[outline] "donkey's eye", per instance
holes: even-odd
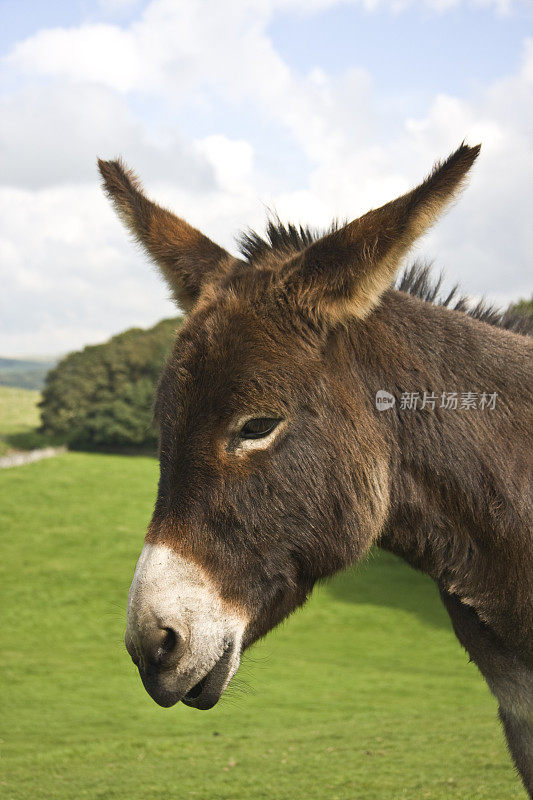
[[[275,429],[282,420],[278,418],[262,417],[258,418],[254,418],[247,421],[240,430],[238,435],[240,439],[257,439],[265,437],[275,430]]]

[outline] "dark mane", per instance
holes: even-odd
[[[441,294],[443,274],[435,275],[431,265],[416,260],[402,272],[396,284],[396,289],[414,296],[426,302],[459,311],[488,324],[509,330],[522,335],[533,335],[533,321],[527,316],[512,310],[502,310],[482,299],[473,305],[467,296],[461,293],[457,284],[445,295]],[[277,217],[269,218],[264,238],[252,230],[245,231],[237,239],[239,250],[249,263],[256,263],[270,253],[292,253],[302,250],[327,233],[337,230],[341,225],[335,221],[327,232],[301,225],[285,224]]]
[[[397,282],[396,287],[399,291],[403,291],[430,303],[462,312],[485,323],[524,335],[533,335],[533,321],[528,316],[509,309],[502,310],[482,299],[473,305],[468,297],[461,293],[457,284],[445,295],[441,295],[443,276],[442,272],[436,277],[432,271],[432,265],[416,261],[410,266],[405,268]]]
[[[268,219],[265,236],[261,237],[258,233],[250,229],[243,232],[237,237],[238,248],[244,257],[251,263],[255,263],[271,252],[295,252],[303,249],[324,235],[324,231],[300,225],[284,224],[277,216]],[[334,230],[339,226],[335,223],[330,230]]]

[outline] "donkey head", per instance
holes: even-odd
[[[347,328],[362,327],[393,279],[402,257],[456,193],[480,149],[462,146],[413,191],[299,249],[287,242],[278,248],[265,248],[247,261],[235,258],[178,217],[146,199],[136,178],[119,162],[99,162],[106,191],[126,225],[159,266],[181,308],[189,312],[160,380],[155,406],[160,432],[160,480],[156,505],[129,592],[126,645],[148,692],[160,705],[169,706],[179,701],[204,710],[214,705],[236,671],[242,651],[305,601],[316,581],[348,565],[368,549],[383,528],[389,508],[389,445],[380,426],[353,351],[349,389],[335,351]]]

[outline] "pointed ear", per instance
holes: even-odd
[[[171,290],[176,301],[186,312],[194,305],[204,285],[223,273],[232,258],[227,252],[197,230],[175,215],[147,199],[137,178],[120,160],[106,161],[99,159],[98,166],[103,179],[104,190],[112,202],[118,214],[128,229],[143,246],[158,265]]]
[[[310,245],[282,267],[282,279],[286,290],[296,297],[297,301],[321,316],[329,317],[332,322],[344,320],[347,316],[365,317],[379,301],[382,294],[392,283],[402,258],[417,239],[431,226],[457,193],[482,146],[470,147],[463,144],[445,162],[436,165],[427,179],[415,189],[378,209],[373,210],[342,228],[327,235]]]

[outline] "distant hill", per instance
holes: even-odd
[[[57,364],[57,359],[51,360],[24,360],[0,357],[0,386],[4,386],[28,389],[41,390],[44,386],[46,373]]]

